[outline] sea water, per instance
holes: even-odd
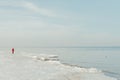
[[[11,52],[9,48],[0,49],[0,79],[3,80],[120,80],[120,61],[119,63],[120,57],[120,48],[116,47],[81,47],[79,48],[15,48],[15,54],[11,54]],[[55,60],[56,61],[48,59],[49,57],[49,55],[57,55],[59,59]],[[45,58],[47,58],[47,61],[44,61]],[[42,57],[42,61],[41,59]]]

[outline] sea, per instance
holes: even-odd
[[[0,48],[0,80],[120,80],[120,47],[63,47],[52,48],[48,47],[50,48],[15,48],[15,52],[13,55],[11,52],[11,48]]]

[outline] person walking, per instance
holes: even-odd
[[[14,48],[12,48],[12,54],[14,54]]]

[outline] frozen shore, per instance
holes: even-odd
[[[13,54],[15,55],[9,54],[4,54],[0,53],[0,80],[116,80],[116,79],[106,76],[102,71],[98,70],[95,68],[89,68],[89,69],[77,67],[78,66],[71,66],[63,64],[60,63],[58,56],[54,55],[43,55],[45,54],[39,55],[35,55]]]

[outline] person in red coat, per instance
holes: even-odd
[[[14,48],[12,48],[12,54],[14,54]]]

